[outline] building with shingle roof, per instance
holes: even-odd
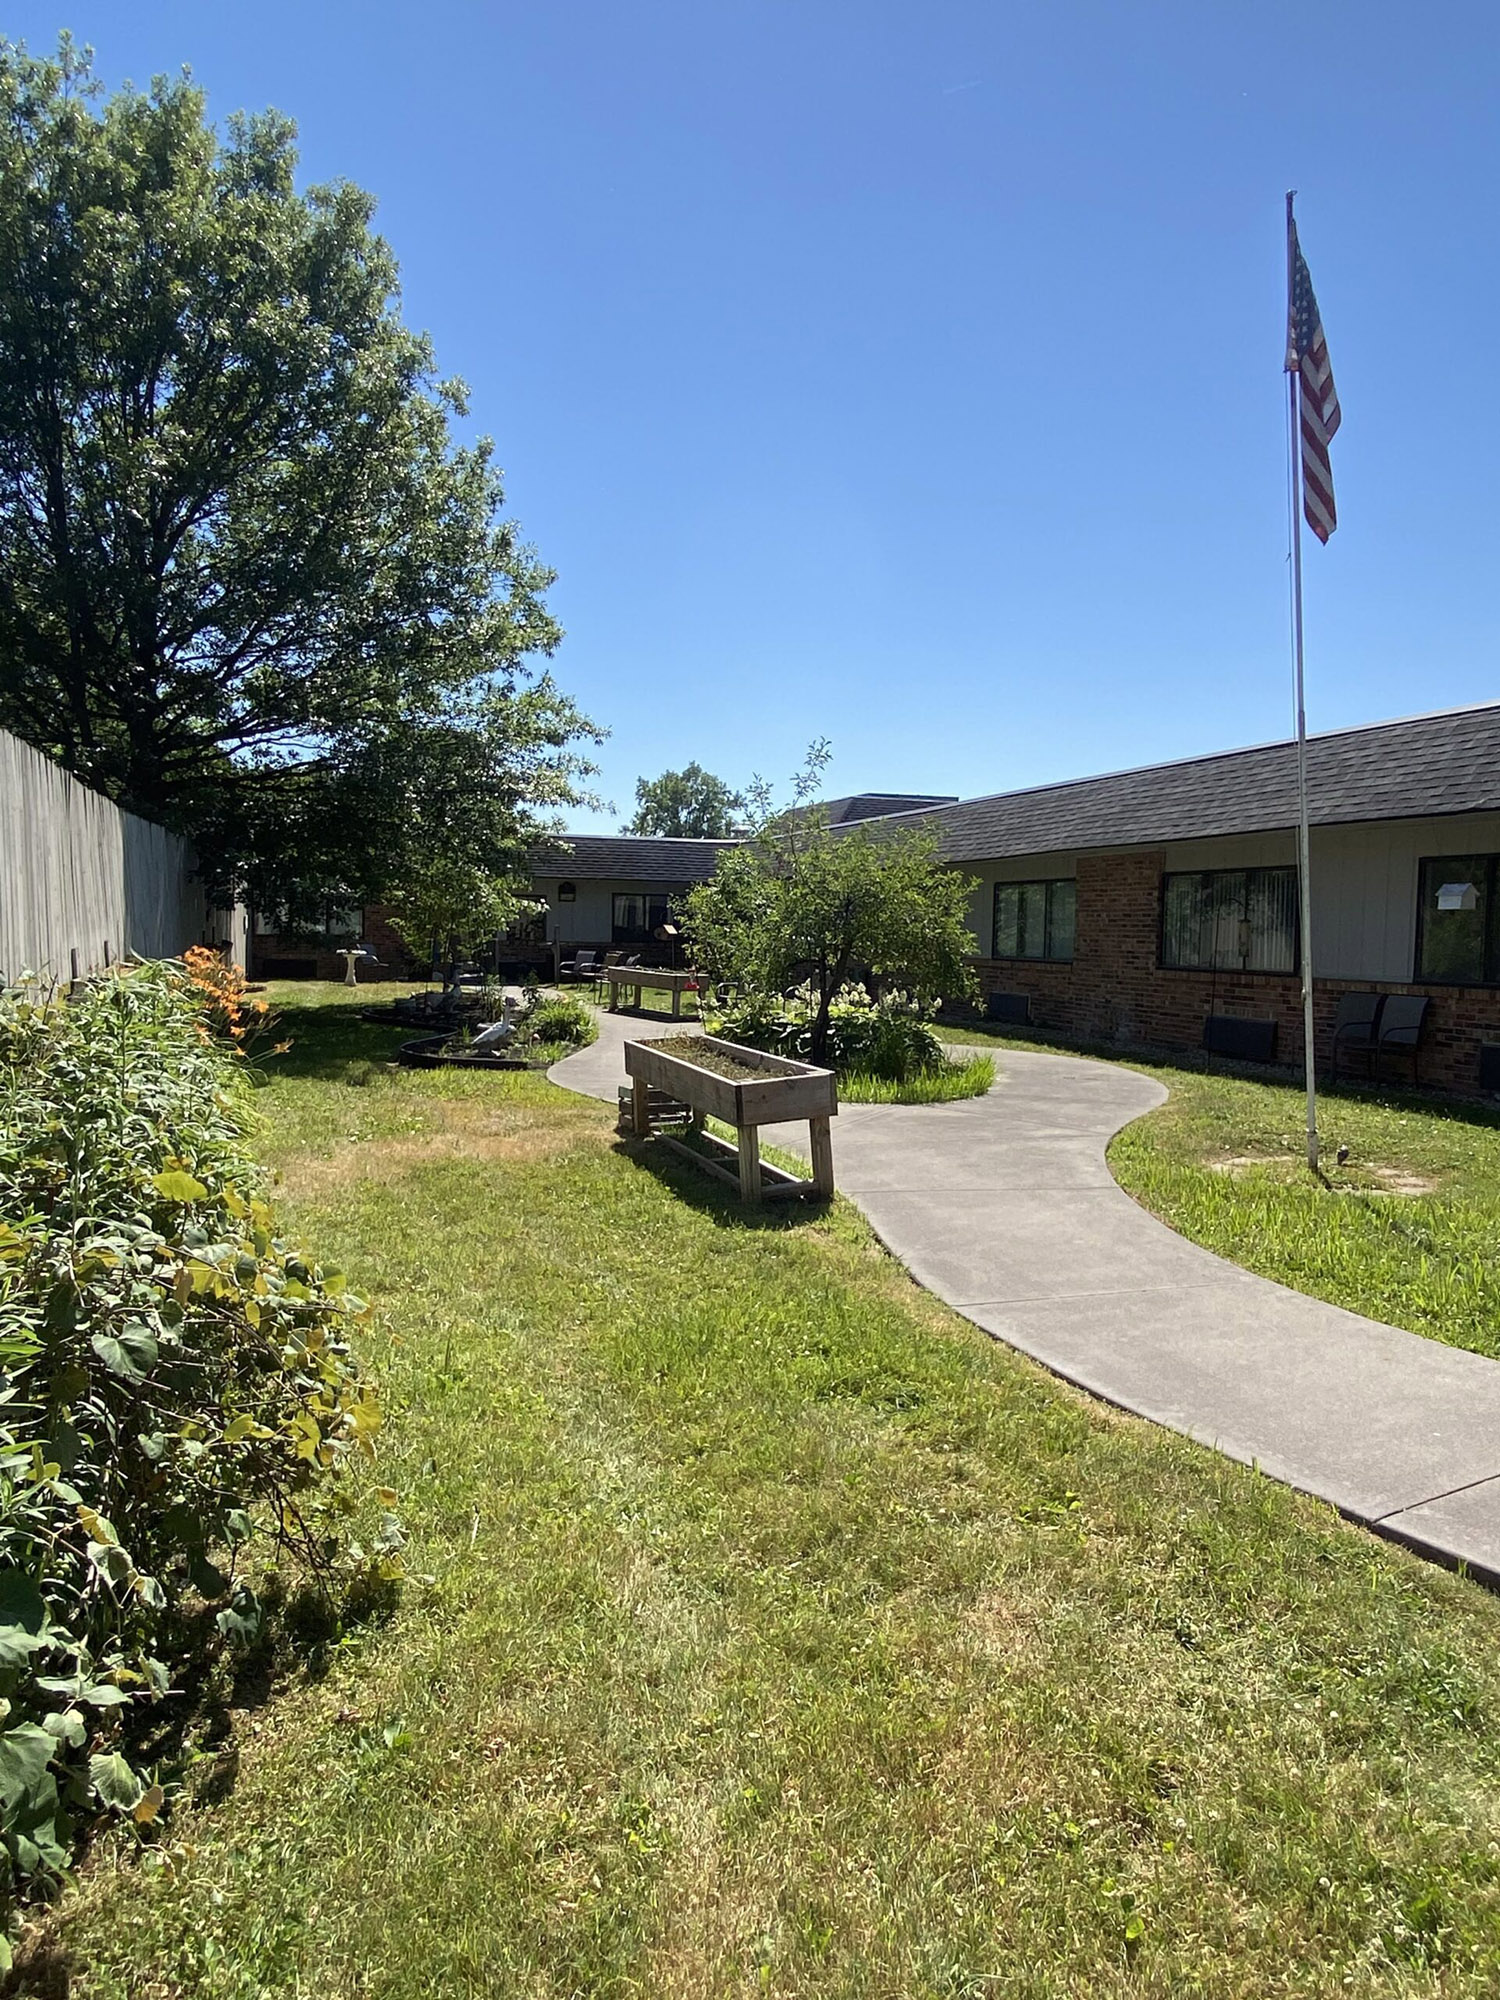
[[[971,912],[981,993],[993,1013],[1081,1040],[1166,1049],[1209,1047],[1301,1065],[1296,742],[1290,740],[968,800],[879,822],[931,826],[947,859],[976,882]],[[1461,1088],[1500,1087],[1500,703],[1492,702],[1311,736],[1307,744],[1314,986],[1320,1060],[1333,1060],[1335,1025],[1370,993],[1422,1001],[1420,1033],[1411,1069],[1421,1080]]]

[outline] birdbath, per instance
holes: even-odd
[[[346,970],[343,983],[348,987],[357,986],[356,963],[367,955],[363,948],[354,948],[341,948],[338,954],[344,958],[346,963]]]

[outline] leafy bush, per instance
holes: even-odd
[[[856,1071],[890,1082],[903,1083],[922,1073],[941,1070],[948,1064],[941,1044],[919,1008],[903,994],[891,994],[874,1003],[863,987],[845,986],[830,1009],[828,1029],[828,1064],[841,1075]],[[790,999],[751,993],[715,1019],[713,1031],[731,1040],[801,1060],[811,1060],[815,1003],[812,994],[802,991]]]
[[[523,1026],[527,1040],[539,1044],[566,1044],[582,1046],[593,1042],[597,1035],[597,1027],[587,1007],[572,994],[548,994],[533,1001],[524,1017]]]
[[[371,1446],[380,1410],[348,1347],[348,1327],[365,1312],[336,1272],[312,1264],[277,1234],[246,1147],[247,1093],[234,1027],[210,970],[145,964],[108,977],[65,1004],[0,990],[0,1837],[12,1889],[55,1882],[80,1823],[111,1808],[154,1819],[164,1794],[129,1754],[147,1712],[167,1695],[193,1613],[231,1643],[253,1638],[261,1613],[243,1565],[256,1541],[290,1551],[323,1580],[341,1558],[339,1522],[351,1505],[332,1476]],[[388,1516],[374,1562],[393,1566],[401,1531]]]

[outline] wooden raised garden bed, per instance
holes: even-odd
[[[833,1196],[834,1184],[830,1121],[839,1108],[833,1072],[701,1034],[624,1044],[625,1067],[633,1085],[632,1122],[635,1135],[644,1138],[651,1132],[651,1092],[663,1093],[689,1107],[698,1136],[695,1148],[663,1136],[661,1141],[722,1178],[738,1184],[742,1200],[753,1203],[767,1196]],[[809,1124],[813,1175],[810,1183],[760,1161],[759,1126],[804,1120]],[[701,1130],[708,1115],[735,1126],[737,1143],[734,1147]]]
[[[607,984],[609,991],[609,1012],[621,1011],[624,995],[633,990],[633,1005],[638,1010],[642,1005],[642,988],[665,991],[671,995],[671,1018],[680,1019],[683,992],[697,990],[698,978],[695,972],[605,965],[596,975]]]

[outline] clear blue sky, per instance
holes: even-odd
[[[695,758],[733,780],[788,773],[813,735],[833,739],[832,787],[985,792],[1285,735],[1290,723],[1285,562],[1283,190],[1299,187],[1299,216],[1345,413],[1333,460],[1342,526],[1327,550],[1308,548],[1309,721],[1325,728],[1498,695],[1496,187],[1500,187],[1500,12],[1490,0],[1335,5],[895,0],[579,0],[457,5],[12,0],[5,31],[42,48],[64,24],[93,45],[108,83],[191,65],[217,116],[272,104],[298,120],[308,178],[349,177],[372,190],[404,272],[405,311],[472,387],[474,425],[496,437],[512,512],[557,572],[558,678],[610,730],[602,786],[624,812],[636,777]]]

